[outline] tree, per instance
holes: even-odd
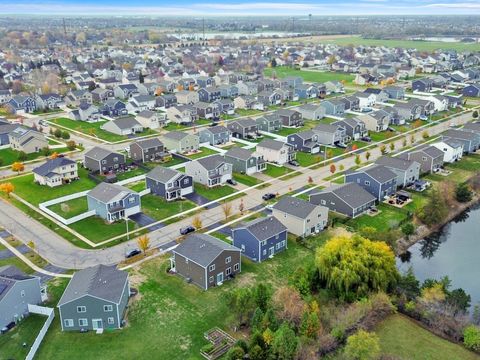
[[[10,182],[8,182],[0,184],[0,191],[6,194],[8,198],[9,196],[10,198],[10,193],[12,193],[15,189],[14,185]]]
[[[412,123],[412,128],[415,129],[416,129],[422,126],[422,121],[418,119],[416,120]]]
[[[236,324],[240,326],[246,324],[247,319],[250,319],[253,312],[255,308],[255,304],[253,300],[252,293],[250,288],[236,288],[236,289],[227,293],[225,297],[229,311],[230,309],[235,317]]]
[[[415,233],[415,226],[410,222],[406,223],[401,227],[402,234],[403,233],[407,238]]]
[[[264,312],[258,307],[257,306],[254,313],[250,324],[252,331],[262,331],[263,329],[263,324]]]
[[[53,135],[57,138],[61,138],[62,136],[62,130],[61,130],[58,128],[54,130]]]
[[[312,177],[310,175],[307,180],[308,185],[309,184],[312,184],[314,181]]]
[[[273,302],[277,311],[277,315],[281,320],[286,321],[296,326],[300,324],[304,310],[305,304],[300,295],[294,288],[285,286],[278,289],[275,293],[273,297]]]
[[[480,328],[474,325],[470,325],[465,328],[463,335],[464,337],[464,344],[468,349],[476,351],[480,351]]]
[[[365,296],[371,291],[383,291],[385,292],[395,284],[399,276],[396,267],[394,254],[390,247],[384,242],[374,242],[357,235],[350,236],[346,235],[340,235],[331,239],[322,247],[317,249],[315,260],[321,280],[325,283],[326,287],[336,292],[339,297],[348,301],[352,301]]]
[[[402,147],[406,147],[407,145],[407,140],[405,137],[402,141]]]
[[[374,360],[379,358],[381,351],[380,346],[380,342],[378,336],[374,333],[370,333],[360,329],[357,333],[348,337],[344,352],[347,358],[353,360]]]
[[[331,164],[330,167],[330,171],[333,175],[336,171],[336,167],[335,164]]]
[[[385,145],[381,145],[380,150],[382,155],[385,155],[387,152],[386,146]]]
[[[472,116],[475,120],[476,119],[479,117],[479,113],[476,109],[472,114]]]
[[[368,150],[365,155],[365,157],[367,161],[368,162],[371,156],[371,154]]]
[[[351,150],[354,151],[358,150],[358,145],[357,144],[353,144]]]
[[[395,143],[393,142],[391,142],[389,146],[389,147],[392,152],[395,148]]]
[[[361,160],[360,155],[357,154],[355,157],[355,163],[357,166],[361,164]]]
[[[275,358],[279,360],[293,360],[297,352],[299,341],[295,333],[287,323],[283,323],[277,331],[275,332],[271,347],[271,351]]]
[[[446,299],[447,303],[453,307],[460,312],[465,312],[470,307],[471,297],[470,295],[466,293],[463,289],[459,288],[451,291],[447,293]]]
[[[429,198],[425,206],[419,211],[417,215],[422,222],[429,226],[437,225],[442,223],[448,214],[448,208],[445,199],[444,195],[436,189],[432,189],[430,193]]]
[[[43,147],[41,150],[42,154],[46,157],[50,155],[51,155],[51,151],[49,147],[47,146]]]
[[[76,142],[74,140],[70,140],[66,142],[66,147],[67,145],[68,150],[72,151],[76,149]]]
[[[300,331],[302,335],[308,338],[316,338],[319,330],[320,330],[320,320],[317,312],[309,309],[304,312],[300,328]],[[317,306],[318,308],[318,303]]]
[[[232,204],[229,202],[225,201],[222,206],[222,210],[226,221],[231,215],[232,213]]]
[[[62,131],[61,137],[63,138],[61,139],[68,140],[70,137],[70,135],[68,131]]]
[[[405,274],[400,276],[397,286],[396,291],[400,294],[404,296],[408,300],[412,300],[417,298],[420,294],[420,284],[418,280],[415,276],[412,267],[410,267]]]
[[[148,236],[146,235],[142,235],[144,236],[140,236],[137,240],[137,244],[144,254],[146,254],[146,252],[150,246],[150,240]]]
[[[253,294],[254,300],[257,306],[261,311],[265,312],[267,309],[269,305],[271,299],[272,293],[271,288],[266,285],[263,283],[259,283],[254,289]]]
[[[192,225],[196,230],[201,229],[203,224],[202,225],[202,221],[201,219],[198,215],[196,216],[192,219]]]
[[[472,200],[473,194],[468,184],[466,183],[459,183],[456,187],[455,194],[456,200],[459,202],[463,203],[468,202]]]
[[[422,138],[425,140],[429,138],[430,136],[428,132],[429,131],[424,131],[422,134]]]
[[[19,161],[23,161],[22,162],[27,160],[28,156],[25,151],[19,151],[17,158]]]
[[[59,154],[57,152],[53,152],[50,157],[50,159],[53,159],[51,160],[58,158],[59,156]]]
[[[343,172],[345,168],[346,167],[342,164],[339,165],[339,169],[342,173]]]
[[[245,205],[244,204],[243,199],[241,199],[240,202],[238,209],[241,215],[243,215],[245,209]]]
[[[227,353],[226,356],[227,360],[240,360],[244,359],[245,353],[245,352],[242,348],[238,346],[233,346],[235,347],[230,348]]]
[[[14,162],[11,167],[12,171],[14,171],[18,173],[18,174],[23,171],[24,171],[24,164],[20,162]]]

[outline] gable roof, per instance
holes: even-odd
[[[396,178],[397,176],[395,173],[386,167],[382,165],[374,165],[368,167],[364,169],[360,169],[356,171],[347,171],[347,176],[348,174],[363,173],[368,174],[369,176],[380,183],[384,183],[391,180]]]
[[[37,167],[32,170],[35,174],[37,174],[41,176],[45,176],[50,173],[54,171],[57,167],[65,166],[75,164],[76,162],[72,160],[65,157],[57,157],[57,158],[49,160],[43,164]]]
[[[253,153],[251,150],[239,147],[231,147],[224,155],[226,156],[243,160],[247,160],[251,158]]]
[[[137,194],[136,192],[130,189],[120,185],[102,182],[87,193],[87,195],[104,203],[108,203],[112,201],[117,198],[121,199],[130,194]]]
[[[147,138],[149,139],[139,140],[134,142],[130,145],[136,144],[142,149],[144,150],[152,148],[157,147],[163,146],[163,143],[157,138]]]
[[[161,183],[166,183],[171,179],[179,175],[184,175],[183,173],[177,170],[160,166],[157,166],[148,173],[145,176]]]
[[[281,211],[297,217],[303,219],[304,219],[318,207],[318,205],[313,204],[307,201],[291,196],[283,196],[273,207],[273,209]]]
[[[213,155],[202,158],[193,161],[196,161],[207,170],[212,170],[225,163],[225,162],[224,158],[220,155],[218,154],[214,154],[216,155]]]
[[[85,157],[88,157],[98,161],[103,159],[107,156],[113,153],[115,153],[111,151],[97,146],[95,146],[84,154]],[[120,154],[118,155],[122,155],[123,156],[124,155]]]
[[[288,146],[292,147],[292,146],[281,141],[276,140],[267,138],[264,138],[259,144],[258,142],[257,148],[259,147],[263,147],[275,150],[281,150],[285,145]]]
[[[347,183],[345,184],[333,185],[317,193],[310,195],[313,196],[320,194],[327,193],[331,192],[354,209],[362,206],[373,201],[377,201],[375,197],[356,183]]]
[[[248,230],[258,241],[262,241],[272,237],[282,232],[287,231],[287,229],[278,219],[273,216],[268,216],[270,217],[260,218],[252,221],[242,226],[240,226],[234,229],[235,230],[243,228]]]
[[[382,156],[376,160],[375,163],[381,165],[388,167],[390,167],[401,170],[406,170],[410,168],[415,161],[411,160],[403,159],[398,157],[394,157]]]

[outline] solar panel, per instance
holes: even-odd
[[[7,285],[4,284],[0,284],[0,295],[4,293],[3,292],[7,289]]]

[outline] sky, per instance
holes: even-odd
[[[306,15],[310,14],[319,16],[324,15],[414,15],[480,15],[480,1],[464,0],[323,0],[316,1],[308,0],[296,0],[292,1],[282,0],[259,1],[253,0],[242,0],[234,2],[227,0],[125,0],[0,0],[0,14],[96,15],[112,15],[116,16],[127,15],[178,16],[280,16]]]

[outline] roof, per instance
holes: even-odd
[[[217,154],[213,155],[202,158],[193,161],[196,161],[206,169],[208,170],[212,170],[225,163],[224,158],[220,155]]]
[[[87,195],[96,199],[104,203],[108,203],[116,199],[121,199],[130,194],[136,194],[136,192],[132,190],[120,185],[102,182],[87,193]]]
[[[339,126],[338,125],[328,124],[319,124],[312,130],[315,132],[321,132],[334,133],[338,130]]]
[[[166,183],[173,178],[179,175],[184,175],[184,174],[177,170],[160,166],[157,166],[148,173],[145,176],[161,183]]]
[[[76,162],[72,160],[65,157],[57,157],[57,158],[49,160],[43,164],[33,169],[33,172],[41,176],[45,176],[59,167],[74,164],[76,164]]]
[[[231,147],[225,154],[225,156],[231,157],[244,160],[247,160],[252,157],[252,151],[244,148],[238,147]]]
[[[163,137],[168,138],[175,140],[181,140],[189,135],[188,133],[180,131],[171,131],[162,135]]]
[[[347,175],[350,174],[363,173],[367,174],[372,178],[374,179],[380,183],[384,183],[391,180],[396,178],[397,176],[395,173],[386,167],[382,165],[374,165],[366,168],[355,171],[347,171]]]
[[[318,207],[318,205],[313,204],[307,201],[291,196],[283,196],[273,207],[273,209],[281,211],[297,217],[303,219],[304,219]]]
[[[157,138],[147,138],[149,139],[140,140],[133,142],[130,146],[134,144],[137,144],[140,148],[144,149],[143,150],[161,146],[163,146],[163,143]]]
[[[189,235],[189,236],[174,249],[173,252],[182,256],[196,263],[205,268],[210,264],[224,251],[239,251],[241,250],[231,245],[212,236],[200,233]]]
[[[233,230],[243,228],[247,229],[258,241],[262,241],[272,237],[284,231],[287,231],[287,229],[277,218],[273,216],[268,216],[270,217],[260,218],[252,221]]]
[[[414,162],[413,160],[409,160],[400,158],[398,157],[394,157],[382,156],[375,161],[376,164],[382,165],[387,167],[391,167],[397,169],[403,170],[407,170]]]
[[[85,157],[88,157],[97,160],[101,160],[105,158],[107,156],[113,153],[112,151],[99,147],[96,146],[94,147],[85,153]]]
[[[76,272],[70,281],[58,304],[59,307],[67,303],[86,295],[90,295],[114,303],[119,304],[123,293],[128,276],[127,272],[116,269],[114,266],[96,265],[96,266],[84,269]]]
[[[333,185],[317,193],[310,195],[313,196],[318,194],[329,193],[333,193],[339,198],[349,205],[354,209],[376,200],[374,196],[357,184],[355,183],[347,183],[345,184]]]
[[[122,129],[127,129],[138,126],[143,126],[133,117],[123,117],[110,121],[119,128]]]
[[[418,148],[411,151],[411,153],[419,152],[420,151],[428,155],[433,158],[442,157],[443,160],[444,153],[442,151],[435,147],[430,145],[423,145],[425,146],[418,147]]]
[[[292,146],[280,141],[267,138],[265,138],[257,145],[257,149],[259,147],[263,147],[275,150],[279,150],[286,145],[288,146]]]
[[[204,130],[203,131],[212,133],[213,134],[219,134],[227,132],[229,132],[229,131],[225,126],[219,125],[218,125],[211,127],[207,128]]]

